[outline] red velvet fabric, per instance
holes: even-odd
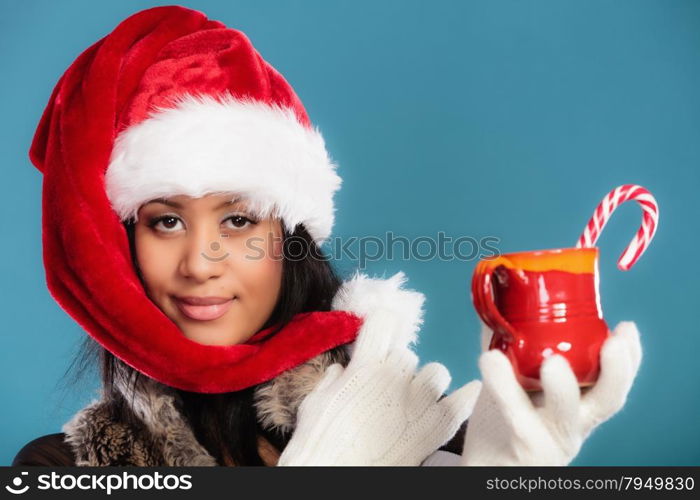
[[[151,8],[131,16],[116,27],[114,31],[84,51],[59,80],[40,121],[30,151],[31,162],[43,173],[42,227],[44,260],[48,288],[59,305],[105,348],[136,369],[165,384],[185,390],[210,393],[234,391],[264,382],[328,349],[355,339],[363,319],[344,311],[301,313],[277,335],[265,339],[267,331],[260,332],[244,345],[206,346],[189,340],[146,295],[132,265],[126,232],[105,194],[104,177],[116,134],[124,127],[142,121],[155,106],[166,106],[172,96],[195,89],[211,94],[225,92],[292,107],[303,125],[310,126],[302,104],[289,84],[257,52],[244,34],[205,17],[202,13],[177,6]]]

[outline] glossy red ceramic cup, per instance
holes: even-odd
[[[593,385],[599,374],[599,354],[603,343],[610,333],[602,314],[599,294],[598,248],[570,248],[511,253],[480,261],[475,268],[472,280],[472,299],[479,316],[494,331],[489,349],[498,348],[507,355],[523,388],[528,391],[540,391],[539,372],[543,360],[553,354],[560,354],[568,360],[582,387]]]

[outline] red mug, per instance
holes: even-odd
[[[486,325],[494,332],[488,349],[500,349],[510,360],[517,378],[526,391],[541,391],[539,377],[540,367],[544,359],[554,354],[560,354],[567,359],[582,388],[593,385],[599,376],[599,353],[610,332],[602,314],[599,294],[598,247],[588,248],[568,248],[511,253],[480,261],[475,268],[472,280],[472,299],[477,312]]]

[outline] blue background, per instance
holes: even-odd
[[[624,183],[638,183],[652,190],[661,208],[661,222],[652,246],[630,272],[617,271],[616,260],[639,226],[641,210],[632,202],[618,208],[599,241],[602,305],[611,328],[621,320],[636,320],[641,333],[645,358],[624,410],[597,430],[586,443],[573,465],[700,465],[700,390],[698,308],[698,190],[700,186],[700,1],[499,1],[485,2],[351,1],[190,1],[187,5],[246,33],[263,56],[292,83],[339,165],[344,185],[337,198],[336,237],[383,235],[387,230],[403,236],[496,236],[500,252],[573,246],[596,204],[611,188]],[[57,432],[68,418],[97,394],[96,375],[70,387],[61,378],[85,333],[55,303],[46,290],[41,257],[41,176],[28,162],[27,151],[39,117],[58,78],[78,54],[132,13],[160,3],[145,1],[94,2],[86,1],[3,1],[6,15],[0,17],[1,92],[2,222],[0,311],[2,315],[0,464],[8,464],[22,444],[43,434]],[[367,273],[387,276],[404,269],[410,286],[427,294],[426,317],[418,350],[423,361],[440,360],[453,374],[452,389],[478,376],[478,322],[467,291],[475,261],[396,259],[370,262]],[[347,274],[356,263],[341,261],[338,268]]]

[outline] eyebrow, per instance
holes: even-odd
[[[144,204],[144,206],[153,203],[160,203],[175,208],[182,209],[183,207],[181,204],[174,201],[163,198],[159,198],[157,199],[151,200]],[[235,204],[241,201],[241,197],[237,197],[232,200],[223,202],[214,209],[219,209],[227,206]]]

